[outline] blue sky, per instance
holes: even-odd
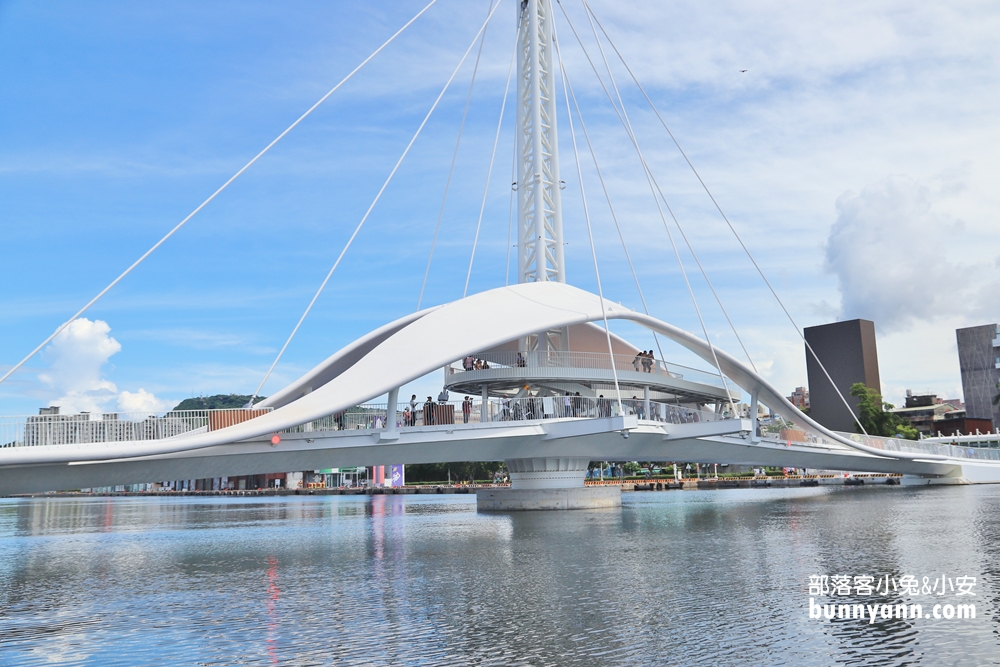
[[[960,396],[954,328],[1000,320],[999,66],[994,36],[1000,33],[1000,7],[988,2],[920,3],[660,3],[594,1],[594,7],[797,320],[803,326],[860,316],[876,320],[884,393],[899,403],[905,388]],[[256,3],[0,2],[0,219],[6,267],[0,280],[0,368],[9,368],[189,212],[426,3]],[[487,3],[439,0],[434,7],[86,315],[91,322],[37,357],[0,387],[0,413],[27,414],[50,402],[147,409],[199,394],[252,392],[487,14]],[[468,60],[262,393],[279,388],[354,338],[415,308],[472,68]],[[615,71],[645,153],[757,363],[776,385],[789,391],[806,380],[801,342],[620,67]],[[701,330],[633,151],[560,12],[558,28],[566,62],[653,314],[690,330]],[[425,298],[427,305],[460,298],[514,36],[514,3],[504,0],[489,29]],[[504,284],[513,118],[507,115],[470,287],[471,291]],[[639,300],[587,155],[584,182],[593,216],[606,295],[636,308]],[[560,130],[569,282],[596,291],[565,115]],[[715,343],[735,354],[739,347],[688,256],[684,258]],[[565,0],[566,10],[593,50],[579,0]],[[641,348],[653,346],[646,333],[621,327]],[[430,394],[438,379],[430,377],[413,390]]]

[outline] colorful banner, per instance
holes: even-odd
[[[393,464],[391,467],[391,487],[403,487],[405,483],[404,464]]]

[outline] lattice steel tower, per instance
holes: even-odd
[[[556,117],[556,89],[553,69],[555,60],[552,41],[553,27],[552,6],[550,0],[523,0],[518,3],[520,28],[517,56],[517,134],[518,266],[518,282],[549,281],[565,282],[564,249],[562,224]]]
[[[566,282],[561,204],[561,183],[559,173],[556,104],[555,59],[553,43],[553,19],[551,0],[522,0],[518,4],[519,34],[517,56],[517,119],[516,140],[518,221],[518,281],[522,283],[538,281]],[[568,350],[568,330],[564,328],[526,337],[518,345],[522,351]]]

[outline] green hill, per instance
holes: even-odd
[[[188,398],[179,403],[173,410],[178,411],[212,409],[224,409],[241,408],[251,399],[251,395],[241,395],[233,394],[225,395],[221,394],[212,396]],[[267,397],[259,396],[255,402],[258,402]]]

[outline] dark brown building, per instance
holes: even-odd
[[[988,431],[1000,426],[1000,403],[993,403],[994,398],[1000,390],[1000,324],[989,324],[956,330],[959,358],[965,405],[968,417],[979,420],[988,420],[992,423],[989,428],[983,430]]]
[[[811,347],[829,374],[829,380],[807,347],[806,354],[810,403],[810,416],[829,429],[846,432],[856,432],[857,399],[849,395],[852,384],[860,382],[881,393],[874,324],[867,320],[856,319],[837,323],[805,328],[804,333],[807,345]],[[849,410],[837,392],[837,388],[851,406]],[[831,385],[830,378],[836,386]]]

